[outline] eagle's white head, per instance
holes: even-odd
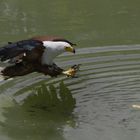
[[[55,58],[59,55],[65,52],[70,52],[75,53],[75,49],[71,46],[76,45],[69,42],[63,41],[43,41],[43,45],[45,48],[44,52],[42,56],[42,64],[52,65],[53,63],[54,58]]]

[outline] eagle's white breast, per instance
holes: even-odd
[[[48,41],[43,41],[43,44],[45,48],[44,52],[42,56],[42,64],[52,65],[53,63],[54,58],[64,52],[65,52],[65,46],[69,46],[70,45],[66,42],[56,41],[58,42]]]

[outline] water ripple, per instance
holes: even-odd
[[[128,120],[134,117],[134,113],[132,110],[131,106],[133,103],[135,104],[140,102],[140,93],[139,95],[140,87],[140,45],[124,45],[120,46],[109,46],[99,47],[81,48],[77,50],[77,55],[65,54],[59,57],[57,64],[64,67],[68,67],[74,64],[82,64],[80,70],[78,74],[78,78],[73,79],[62,76],[55,78],[44,77],[44,75],[36,74],[32,74],[29,76],[19,77],[14,80],[2,83],[0,87],[4,94],[12,96],[20,101],[27,97],[20,94],[30,94],[31,88],[38,86],[43,83],[47,85],[52,84],[57,88],[59,82],[63,80],[67,87],[72,91],[73,95],[76,99],[76,103],[75,114],[78,114],[80,123],[85,123],[93,126],[97,128],[101,129],[100,125],[104,124],[104,126],[113,127],[112,123],[120,127],[126,127],[131,130],[132,129],[128,122],[123,122],[123,120]],[[132,123],[137,120],[131,120]],[[14,94],[18,92],[18,95]],[[117,114],[120,117],[116,117]],[[79,127],[81,126],[79,123]]]

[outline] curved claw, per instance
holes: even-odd
[[[76,65],[74,65],[70,68],[68,70],[61,72],[64,74],[68,77],[73,77],[71,78],[76,77],[77,70],[78,72],[79,70],[80,64]]]

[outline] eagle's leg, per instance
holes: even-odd
[[[44,66],[36,64],[35,63],[36,67],[35,65],[36,69],[36,71],[43,73],[46,75],[50,75],[52,77],[57,77],[59,75],[63,74],[67,76],[68,77],[76,77],[76,74],[79,69],[80,64],[79,66],[79,64],[77,65],[72,66],[72,67],[67,70],[65,70],[59,67],[55,64],[51,65],[42,65]]]
[[[29,63],[25,64],[27,63],[23,63],[22,62],[18,63],[14,64],[16,65],[9,66],[5,68],[1,71],[1,74],[5,77],[7,78],[5,79],[17,76],[21,76],[31,73],[35,71],[35,67],[34,69],[33,64]]]
[[[21,76],[34,72],[38,71],[36,72],[44,73],[46,75],[50,75],[52,77],[57,77],[59,75],[63,74],[67,76],[68,77],[75,77],[76,74],[79,69],[79,66],[81,65],[75,65],[68,69],[69,70],[64,70],[56,65],[57,64],[49,65],[40,65],[40,63],[25,63],[22,62],[18,63],[14,64],[16,65],[9,66],[5,68],[1,71],[1,73],[5,78],[6,79],[11,78],[17,76]]]
[[[78,70],[79,72],[80,64],[76,65],[74,65],[70,68],[69,69],[62,72],[62,74],[66,75],[68,77],[72,77],[72,78],[76,77],[76,74]]]
[[[56,77],[61,74],[62,74],[63,70],[64,69],[62,69],[55,64],[51,65],[45,65],[35,64],[36,70],[37,71],[41,73],[44,73],[46,75],[50,75],[52,77]]]

